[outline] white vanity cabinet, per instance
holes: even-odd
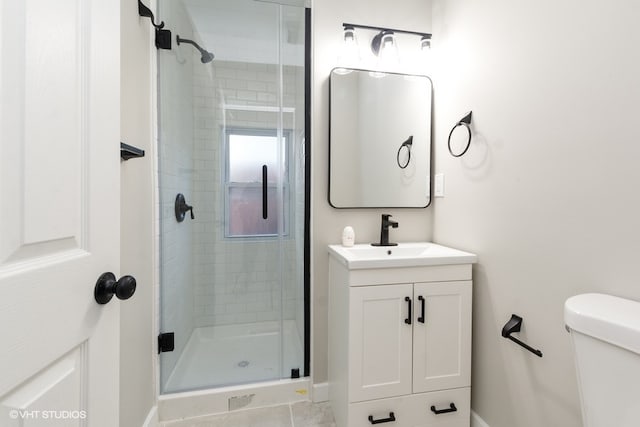
[[[357,427],[378,424],[407,427],[468,427],[470,422],[471,310],[472,296],[471,263],[380,268],[349,268],[349,263],[332,253],[329,265],[329,394],[338,427]]]

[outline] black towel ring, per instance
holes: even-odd
[[[411,158],[411,152],[413,136],[411,134],[407,140],[402,143],[397,152],[397,162],[398,166],[402,169],[404,169],[409,165]],[[400,154],[403,147],[407,147],[407,158],[406,163],[402,164],[401,163],[400,158]]]
[[[471,111],[463,117],[451,130],[448,137],[448,147],[450,154],[454,157],[460,157],[464,155],[468,150],[470,146],[472,135],[470,127],[472,113]],[[467,143],[463,151],[457,154],[454,153],[451,147],[451,137],[456,128],[460,126],[465,127],[468,133],[468,138]]]

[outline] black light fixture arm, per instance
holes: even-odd
[[[516,338],[511,335],[511,334],[516,332],[520,332],[523,319],[519,316],[512,314],[511,318],[504,326],[502,330],[502,337],[506,338],[525,348],[526,349],[539,357],[544,357],[541,351],[532,347]]]
[[[164,21],[160,22],[160,24],[155,24],[155,19],[153,13],[147,6],[143,4],[141,0],[138,0],[138,11],[140,16],[145,17],[149,17],[153,26],[158,29],[162,29],[165,25]]]
[[[396,29],[381,27],[370,26],[357,24],[343,23],[343,29],[350,28],[359,28],[378,31],[383,32],[388,32],[410,34],[417,35],[423,37],[427,39],[431,39],[432,35],[431,33],[424,33],[412,31]]]

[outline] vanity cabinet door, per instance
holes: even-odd
[[[385,285],[354,287],[350,288],[349,327],[349,402],[356,402],[402,395],[411,393],[412,359],[412,306],[413,284],[408,284]]]
[[[414,393],[470,386],[471,354],[471,336],[472,286],[471,281],[452,282],[416,283],[414,287],[414,308],[413,350],[414,354],[413,367],[413,389]],[[422,309],[424,304],[424,314]]]

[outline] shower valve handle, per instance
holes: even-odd
[[[190,212],[190,216],[192,220],[195,219],[193,211],[193,206],[185,204],[183,209],[183,213]]]
[[[186,212],[190,212],[190,216],[192,220],[195,219],[193,210],[193,206],[188,205],[183,194],[179,193],[176,197],[175,204],[175,212],[176,220],[179,222],[185,221],[184,220]]]

